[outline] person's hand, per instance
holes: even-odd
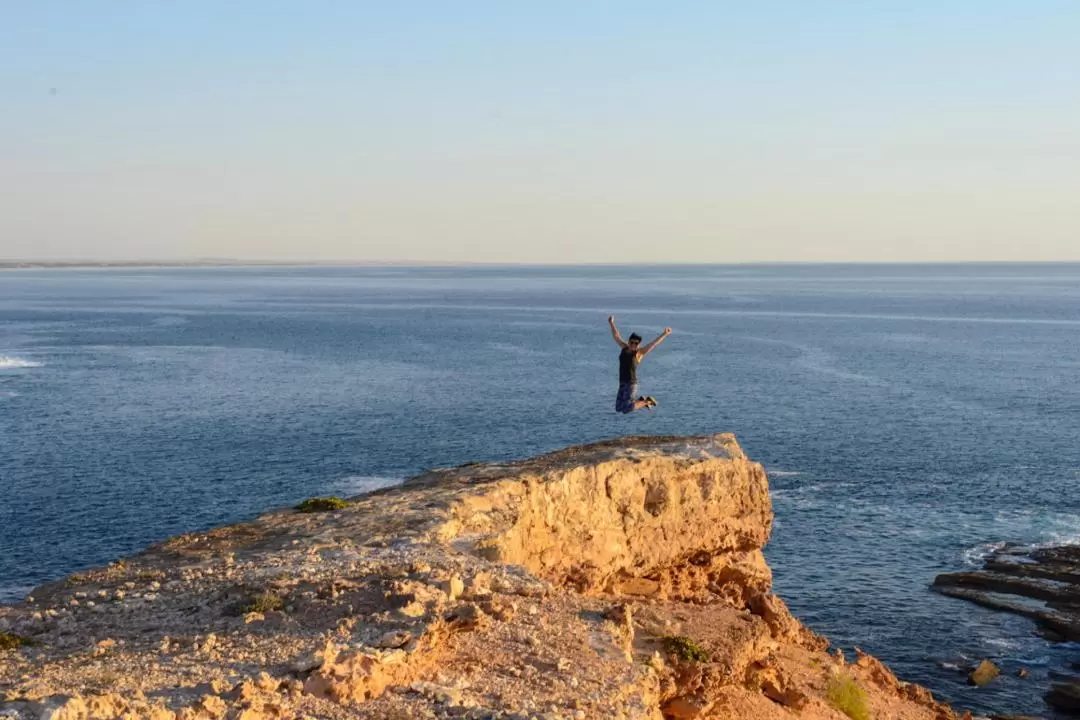
[[[670,335],[672,332],[672,328],[668,327],[666,327],[663,332],[663,335],[666,336]]]
[[[609,324],[612,324],[612,326],[615,322],[615,317],[614,315],[610,315],[608,319]]]

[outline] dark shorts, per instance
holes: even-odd
[[[627,414],[634,411],[634,404],[638,391],[638,384],[624,383],[619,386],[615,407],[616,412]]]

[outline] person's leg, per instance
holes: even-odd
[[[636,387],[630,384],[621,384],[617,395],[615,407],[617,413],[628,414],[633,412],[637,409],[634,398]]]

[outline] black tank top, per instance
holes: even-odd
[[[624,348],[621,352],[619,362],[619,378],[620,384],[637,384],[636,371],[638,364],[637,352]]]

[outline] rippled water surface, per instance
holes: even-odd
[[[992,266],[816,266],[671,268],[269,269],[35,270],[0,273],[0,599],[16,599],[32,585],[139,549],[170,534],[232,521],[318,493],[358,493],[433,466],[522,456],[619,434],[736,432],[746,451],[770,469],[778,523],[768,553],[778,589],[801,618],[845,648],[859,645],[952,701],[975,709],[1041,713],[1048,668],[1080,655],[1072,645],[1050,646],[1033,635],[1029,623],[932,594],[926,589],[936,572],[972,565],[993,543],[1080,541],[1080,265]],[[643,390],[660,398],[660,409],[626,418],[613,414],[617,352],[604,323],[614,311],[624,331],[650,335],[671,324],[675,334],[641,367]],[[984,656],[998,660],[1007,672],[989,688],[968,689],[957,666]],[[1029,681],[1013,676],[1020,665],[1034,671]]]

